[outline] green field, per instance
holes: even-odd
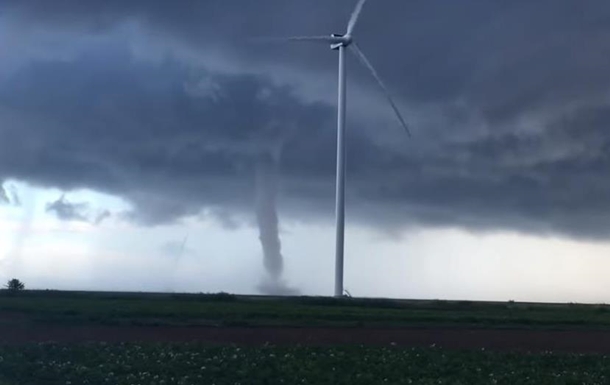
[[[350,298],[339,299],[322,297],[277,297],[235,296],[227,294],[161,294],[37,291],[26,291],[13,294],[1,290],[0,295],[0,325],[4,322],[29,322],[119,325],[208,325],[231,326],[321,326],[356,327],[443,326],[443,325],[489,327],[566,328],[590,327],[605,328],[610,327],[610,307],[605,305],[550,304],[502,303],[455,301],[422,301]]]
[[[454,351],[435,348],[416,349],[393,346],[260,346],[256,347],[216,346],[192,343],[95,344],[82,342],[75,344],[38,344],[0,345],[0,385],[163,384],[420,384],[610,384],[610,359],[602,355],[537,353],[533,354],[479,351]],[[204,325],[227,326],[318,326],[347,328],[388,327],[453,327],[551,329],[605,329],[610,327],[610,308],[604,305],[507,303],[455,301],[428,301],[348,298],[235,296],[227,294],[164,294],[34,291],[12,293],[0,291],[0,328],[13,324],[27,325],[21,331],[44,324],[64,325],[68,331],[74,325],[160,325],[179,326]]]
[[[607,384],[610,377],[610,365],[607,357],[569,354],[513,354],[481,352],[453,352],[436,349],[412,349],[353,347],[331,348],[312,348],[298,347],[288,348],[266,347],[257,348],[209,347],[194,344],[148,345],[126,344],[109,345],[97,344],[79,346],[37,345],[15,348],[0,348],[0,384],[7,385],[126,384],[167,385],[232,384],[350,384],[508,384]]]

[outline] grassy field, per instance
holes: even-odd
[[[119,344],[115,345],[98,344],[81,346],[33,345],[16,348],[0,348],[0,385],[131,384],[159,385],[164,384],[186,385],[205,384],[335,384],[510,384],[607,384],[610,377],[609,359],[605,356],[565,354],[514,354],[482,352],[451,352],[432,348],[424,349],[372,348],[367,347],[315,348],[296,347],[290,348],[266,347],[255,348],[213,347],[191,344],[159,345]]]
[[[241,296],[222,294],[155,294],[45,291],[26,291],[12,294],[0,290],[0,325],[5,322],[86,323],[113,325],[208,325],[231,326],[327,326],[348,327],[449,326],[553,328],[610,328],[610,307],[603,305],[501,303],[454,301],[410,301],[406,300],[305,297],[276,298]]]
[[[106,344],[80,342],[76,344],[36,344],[30,343],[0,346],[0,385],[144,384],[148,385],[235,384],[610,384],[610,359],[602,355],[543,353],[520,353],[444,350],[433,347],[421,349],[399,347],[392,343],[384,346],[266,346],[262,344],[256,347],[214,346],[192,343],[176,343]],[[398,327],[402,326],[551,329],[605,329],[610,327],[610,308],[603,305],[509,303],[394,300],[382,299],[298,297],[277,298],[220,294],[165,294],[29,291],[14,293],[0,291],[0,328],[13,324],[26,324],[25,331],[40,324],[66,325],[65,330],[73,330],[71,325],[166,325],[271,326]]]

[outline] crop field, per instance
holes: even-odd
[[[508,384],[606,384],[610,375],[610,309],[605,305],[502,303],[299,297],[278,298],[219,294],[164,294],[25,291],[16,293],[0,292],[0,385],[155,384]]]
[[[367,347],[363,346],[324,348],[304,347],[265,347],[251,348],[229,347],[212,347],[193,344],[91,344],[76,346],[39,344],[22,347],[0,348],[0,383],[7,385],[124,384],[145,384],[149,385],[172,384],[187,385],[210,384],[350,384],[537,384],[607,384],[610,377],[610,367],[606,356],[543,353],[535,354],[518,354],[477,351],[446,351],[434,348],[416,349]]]
[[[21,292],[15,295],[0,290],[0,322],[10,322],[16,318],[21,322],[33,322],[75,324],[209,326],[318,326],[351,327],[450,326],[545,328],[610,327],[610,306],[602,305],[503,303],[459,301],[427,301],[350,298],[340,299],[321,297],[275,297],[235,296],[227,294],[163,294],[33,291]]]

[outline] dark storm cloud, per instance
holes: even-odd
[[[231,213],[253,210],[253,159],[277,140],[285,141],[281,164],[283,212],[303,218],[332,214],[334,162],[334,84],[323,83],[336,72],[336,56],[324,47],[264,46],[247,44],[241,35],[272,36],[342,32],[353,1],[316,2],[275,0],[226,2],[221,0],[201,2],[58,2],[51,8],[43,1],[5,3],[3,16],[21,49],[0,49],[6,64],[0,69],[0,176],[66,189],[85,187],[121,196],[134,205],[128,216],[144,224],[158,224],[203,211]],[[407,142],[366,73],[350,61],[348,212],[351,218],[392,226],[419,223],[489,229],[506,228],[538,232],[556,232],[589,237],[606,237],[610,232],[610,194],[608,148],[610,115],[607,43],[610,32],[610,7],[604,1],[461,1],[370,1],[366,6],[358,31],[362,47],[397,96],[415,135]]]
[[[96,46],[72,62],[35,62],[15,73],[0,89],[0,104],[12,111],[32,111],[32,122],[13,128],[8,124],[4,129],[5,136],[22,138],[20,145],[7,147],[2,153],[1,174],[20,179],[34,178],[37,182],[66,189],[88,187],[128,197],[137,209],[130,215],[138,221],[155,224],[183,216],[197,214],[204,203],[219,207],[249,199],[247,188],[252,182],[250,159],[296,126],[305,131],[294,139],[305,137],[315,138],[329,129],[333,119],[332,108],[316,104],[301,104],[287,88],[274,86],[264,79],[249,75],[239,76],[214,75],[202,69],[193,69],[172,61],[159,65],[132,61],[126,51],[112,47]],[[211,95],[198,89],[201,83],[218,84],[219,94]],[[329,163],[325,172],[331,176],[333,163]]]

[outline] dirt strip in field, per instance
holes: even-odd
[[[509,351],[558,351],[584,353],[610,353],[610,331],[564,330],[515,330],[479,329],[421,328],[381,329],[333,328],[306,328],[236,327],[226,328],[202,327],[97,326],[93,325],[73,326],[65,326],[51,325],[47,326],[15,325],[0,325],[0,344],[17,344],[43,342],[77,343],[88,342],[188,342],[194,341],[211,344],[231,344],[249,346],[261,346],[266,344],[284,346],[304,345],[311,346],[321,346],[353,344],[417,347],[437,346],[453,349],[479,349]]]

